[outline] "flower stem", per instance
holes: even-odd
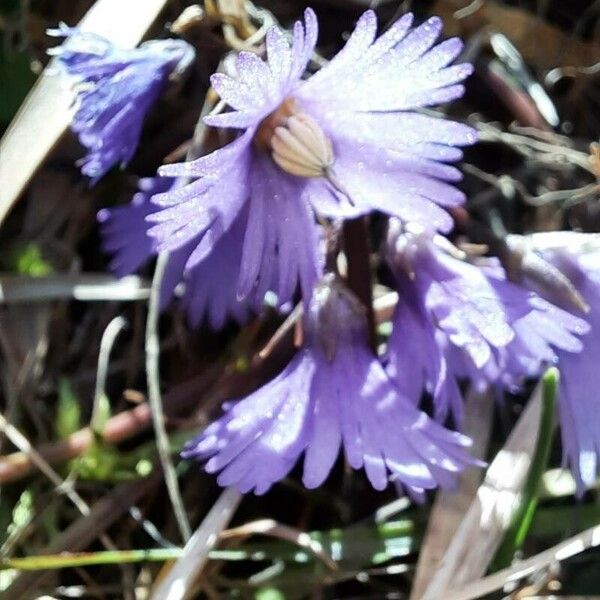
[[[360,217],[345,222],[343,228],[343,244],[348,266],[347,284],[360,300],[365,307],[369,333],[369,342],[372,348],[376,349],[375,324],[373,305],[372,280],[370,265],[370,256],[368,234],[368,222],[366,217]]]
[[[146,367],[148,390],[148,398],[154,426],[157,447],[164,474],[167,489],[182,538],[185,542],[191,537],[191,530],[180,493],[176,472],[170,457],[170,447],[165,425],[160,386],[159,367],[160,345],[158,331],[158,322],[160,307],[160,292],[164,273],[169,260],[169,253],[161,253],[157,259],[150,297],[147,320],[145,345],[146,355]]]

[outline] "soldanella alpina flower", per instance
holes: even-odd
[[[418,228],[391,220],[387,254],[397,279],[400,299],[394,318],[394,329],[389,342],[388,373],[405,394],[418,403],[423,391],[431,392],[438,417],[443,418],[450,409],[460,421],[461,400],[455,380],[464,378],[480,389],[493,384],[514,391],[528,378],[539,376],[546,365],[559,363],[559,356],[580,352],[583,346],[579,336],[587,332],[588,326],[585,321],[509,280],[496,258],[484,259],[476,265],[463,260],[445,239]]]
[[[206,462],[206,471],[213,473],[220,472],[218,480],[222,486],[235,486],[243,492],[254,491],[260,495],[289,473],[300,457],[304,453],[303,483],[309,488],[317,487],[327,478],[342,447],[347,461],[354,469],[363,469],[374,488],[383,490],[391,479],[416,495],[437,485],[452,485],[455,476],[465,465],[474,463],[466,451],[469,442],[464,436],[443,428],[422,412],[393,385],[378,359],[368,347],[366,319],[360,302],[338,281],[329,277],[316,288],[304,321],[305,343],[281,374],[246,398],[228,405],[225,414],[186,446],[182,456]]]
[[[92,33],[62,25],[57,30],[50,30],[48,34],[67,38],[63,45],[51,50],[67,73],[75,78],[78,88],[76,112],[72,122],[72,129],[78,136],[80,142],[88,151],[81,163],[81,171],[95,182],[114,166],[128,164],[137,148],[145,116],[165,88],[172,73],[190,63],[194,50],[186,43],[179,40],[157,40],[145,43],[134,49],[120,49],[106,39]]]
[[[453,221],[444,208],[462,203],[464,195],[451,185],[461,177],[457,169],[447,164],[462,157],[459,147],[475,142],[475,131],[464,125],[416,112],[420,108],[452,100],[463,93],[461,82],[473,71],[469,64],[449,66],[463,47],[457,38],[435,45],[442,23],[435,17],[411,31],[412,15],[405,15],[376,39],[377,21],[372,10],[363,14],[344,48],[324,67],[308,78],[304,78],[317,41],[318,26],[313,10],[306,9],[304,23],[295,23],[291,45],[282,31],[274,27],[266,34],[266,60],[250,52],[239,52],[231,73],[216,73],[210,80],[228,110],[205,117],[206,124],[239,133],[229,145],[192,162],[160,167],[160,175],[196,178],[190,185],[158,195],[152,200],[165,209],[147,217],[155,225],[151,230],[160,250],[172,251],[195,239],[199,240],[186,265],[189,269],[206,256],[244,208],[248,211],[238,292],[244,297],[267,279],[278,295],[286,296],[299,281],[306,302],[321,274],[315,215],[343,219],[376,210],[448,231]]]
[[[243,239],[247,215],[245,210],[238,215],[231,228],[219,239],[212,253],[190,269],[185,269],[187,259],[195,247],[194,240],[170,254],[161,286],[161,305],[163,309],[169,304],[178,285],[184,285],[180,305],[185,309],[190,325],[195,326],[206,320],[213,329],[219,329],[229,317],[243,324],[252,314],[260,309],[266,290],[260,290],[261,294],[241,300],[237,295],[237,281],[239,276]],[[170,189],[175,184],[170,178],[146,178],[139,181],[139,190],[129,204],[108,209],[103,209],[97,214],[101,229],[103,249],[113,255],[110,265],[111,271],[119,277],[135,272],[157,254],[153,239],[148,234],[149,224],[144,219],[158,208],[149,202],[150,195]]]
[[[586,318],[592,330],[582,338],[584,349],[580,354],[558,352],[560,374],[559,411],[563,445],[565,455],[577,481],[580,492],[594,483],[599,473],[600,441],[600,405],[598,401],[600,385],[600,337],[598,333],[600,329],[600,241],[598,236],[566,232],[562,235],[553,232],[533,235],[525,242],[529,249],[557,269],[567,278],[589,309],[586,314],[572,302],[572,294],[566,293],[560,288],[554,289],[546,285],[547,298]]]

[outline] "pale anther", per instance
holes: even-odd
[[[334,160],[332,146],[330,141],[317,123],[308,115],[301,113],[296,113],[286,119],[285,123],[276,127],[270,140],[270,145],[273,159],[280,168],[293,175],[301,177],[313,178],[326,176]]]

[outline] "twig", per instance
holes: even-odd
[[[545,142],[535,138],[500,130],[492,124],[479,121],[473,124],[479,131],[480,141],[489,141],[505,143],[527,158],[533,158],[551,164],[569,162],[595,175],[589,154],[562,145]]]
[[[82,514],[85,515],[89,513],[89,507],[81,497],[69,486],[64,486],[63,480],[45,460],[40,456],[27,439],[20,431],[5,419],[4,415],[0,412],[0,429],[13,444],[23,452],[29,455],[33,464],[55,485],[55,487],[65,494]]]
[[[124,411],[113,416],[106,423],[101,435],[102,442],[109,444],[117,444],[132,437],[147,428],[151,423],[151,413],[149,405],[145,402],[132,409]],[[93,441],[94,437],[90,428],[86,427],[72,434],[63,440],[40,445],[37,449],[38,454],[47,462],[51,464],[59,463],[82,455]],[[168,407],[167,414],[175,416],[180,414],[190,405],[190,397],[197,393],[197,389],[203,389],[214,381],[217,372],[222,369],[222,365],[214,364],[205,373],[170,390],[165,396],[165,403]],[[17,452],[0,457],[0,484],[19,480],[29,475],[35,468],[29,454],[22,452]]]
[[[507,191],[517,190],[527,204],[538,207],[553,203],[565,203],[560,207],[563,209],[569,208],[595,195],[600,193],[600,184],[596,183],[592,183],[578,188],[561,190],[552,190],[536,196],[530,194],[524,184],[520,181],[510,176],[505,174],[498,176],[486,172],[471,164],[465,163],[463,166],[463,170],[499,189],[505,196]]]
[[[144,402],[132,409],[124,411],[113,416],[108,420],[102,432],[101,438],[104,443],[117,444],[134,436],[148,427],[151,421],[151,413],[149,405]],[[93,441],[93,436],[90,428],[86,427],[72,434],[64,440],[43,444],[37,447],[37,452],[50,464],[56,464],[82,455]],[[215,374],[222,368],[218,365],[213,365],[207,373],[178,386],[167,392],[165,399],[168,415],[181,413],[187,399],[199,389],[204,389],[209,386],[209,382],[214,381]],[[23,452],[15,452],[8,455],[0,456],[0,484],[17,481],[28,476],[35,468],[29,455]],[[393,313],[398,297],[397,292],[388,292],[374,299],[375,318],[377,323],[389,320]],[[256,364],[263,364],[260,359]]]
[[[211,550],[219,539],[219,535],[228,524],[242,497],[239,491],[233,488],[228,488],[223,492],[201,524],[186,544],[183,553],[163,580],[153,592],[150,600],[184,600],[194,582],[202,570]]]
[[[150,296],[147,320],[145,349],[146,355],[146,369],[148,389],[148,398],[155,432],[157,448],[164,473],[166,486],[182,538],[185,542],[190,538],[191,530],[180,494],[176,471],[171,461],[170,454],[169,442],[165,426],[159,378],[159,365],[160,345],[158,333],[158,322],[160,307],[160,294],[164,273],[169,261],[169,253],[161,253],[157,260]]]
[[[369,260],[370,255],[369,250],[368,230],[366,217],[361,217],[344,222],[343,227],[343,243],[348,265],[348,286],[360,300],[365,308],[368,325],[369,339],[372,348],[376,347],[375,324],[375,319],[373,311],[372,278]]]
[[[109,419],[102,433],[102,440],[106,443],[118,443],[135,435],[149,425],[151,418],[149,406],[145,403],[130,410],[122,412]],[[93,441],[94,437],[91,428],[87,427],[74,433],[64,440],[40,445],[36,452],[46,463],[55,464],[77,457],[84,453]],[[22,451],[0,457],[0,484],[19,480],[27,476],[34,470],[35,466],[31,453]]]

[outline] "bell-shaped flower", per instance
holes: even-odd
[[[57,29],[48,31],[50,35],[68,38],[63,44],[51,50],[64,70],[75,79],[77,86],[77,108],[71,125],[80,142],[88,151],[81,163],[82,173],[90,177],[93,184],[115,165],[125,165],[130,161],[137,149],[145,116],[166,87],[171,74],[191,61],[194,52],[191,46],[180,40],[159,40],[147,42],[135,49],[124,49],[117,47],[105,38],[92,33],[62,25]]]
[[[218,481],[222,486],[235,486],[243,492],[254,491],[260,495],[288,474],[304,453],[303,483],[310,489],[319,486],[330,472],[342,447],[348,464],[355,469],[363,469],[374,488],[383,490],[391,479],[415,495],[439,485],[452,486],[456,475],[465,465],[475,463],[467,453],[468,439],[439,425],[418,409],[392,383],[378,359],[368,346],[366,318],[359,302],[339,281],[327,278],[316,289],[303,323],[305,343],[288,365],[277,377],[243,399],[227,405],[225,414],[186,446],[182,456],[203,461],[209,473],[219,472]]]
[[[559,363],[559,356],[581,352],[583,345],[580,338],[589,328],[585,321],[508,279],[496,258],[484,259],[475,264],[468,262],[446,239],[414,226],[407,226],[392,219],[389,230],[387,254],[397,280],[400,298],[393,321],[393,332],[389,340],[387,368],[393,380],[417,404],[424,390],[432,395],[437,417],[443,419],[450,409],[459,422],[462,404],[456,380],[465,378],[478,389],[494,384],[515,392],[527,378],[539,376],[546,365]]]
[[[306,9],[304,23],[296,22],[290,44],[281,30],[273,28],[267,33],[265,60],[250,52],[240,52],[230,73],[216,73],[210,81],[229,110],[205,117],[207,125],[240,133],[230,144],[194,161],[160,167],[161,175],[196,178],[190,185],[158,195],[152,200],[165,209],[148,217],[155,224],[150,233],[157,239],[159,248],[172,251],[194,239],[199,240],[187,263],[190,268],[208,254],[244,207],[248,211],[239,284],[240,295],[247,295],[276,269],[275,293],[284,296],[299,283],[306,303],[310,299],[313,286],[321,277],[315,217],[348,218],[377,210],[448,231],[453,221],[444,208],[462,203],[464,195],[452,185],[461,178],[458,169],[447,164],[462,157],[459,147],[476,142],[475,132],[468,126],[416,112],[422,108],[451,100],[463,94],[461,82],[473,71],[470,64],[449,66],[462,50],[461,41],[453,39],[434,45],[441,31],[441,19],[433,18],[411,31],[413,17],[408,13],[377,38],[377,21],[373,11],[364,12],[343,49],[314,75],[304,78],[317,42],[318,26],[314,11]]]

